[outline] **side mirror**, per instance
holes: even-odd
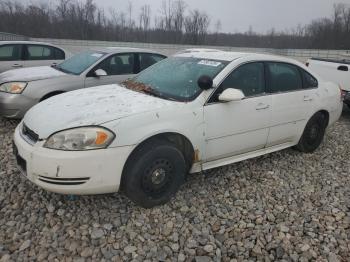
[[[105,72],[103,69],[99,69],[94,72],[94,76],[97,77],[107,76],[106,70]]]
[[[200,77],[197,82],[198,86],[203,90],[207,90],[212,88],[213,86],[213,79],[211,77],[204,75]]]
[[[245,96],[242,91],[238,89],[228,88],[226,90],[225,89],[221,95],[220,93],[219,100],[219,101],[228,102],[235,101],[239,101],[245,98]]]

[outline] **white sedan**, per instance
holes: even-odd
[[[19,167],[30,181],[47,190],[65,194],[98,194],[122,191],[132,200],[143,207],[152,207],[166,202],[177,192],[188,172],[193,173],[237,162],[294,146],[301,151],[308,153],[315,151],[321,144],[327,127],[337,121],[342,111],[342,101],[340,89],[334,84],[324,82],[300,63],[290,59],[268,55],[204,50],[178,54],[151,67],[132,79],[121,84],[78,90],[51,98],[37,105],[30,110],[16,129],[14,139],[14,148]]]

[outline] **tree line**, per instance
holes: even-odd
[[[128,2],[126,10],[107,9],[108,11],[97,6],[95,0],[59,0],[54,4],[40,2],[25,4],[11,0],[0,0],[0,31],[41,38],[56,38],[90,40],[141,42],[146,42],[173,44],[215,45],[245,47],[276,48],[340,49],[350,49],[350,6],[345,4],[335,4],[332,17],[316,19],[306,26],[300,25],[293,30],[277,31],[273,29],[264,34],[255,33],[252,27],[247,32],[237,33],[222,33],[220,20],[215,21],[206,13],[197,9],[190,10],[184,0],[163,0],[161,8],[153,11],[148,3],[136,11],[131,1]]]

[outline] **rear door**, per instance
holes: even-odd
[[[85,87],[100,86],[100,85],[115,84],[122,82],[134,76],[137,71],[137,55],[134,53],[126,53],[124,54],[117,54],[109,56],[91,70],[87,75],[85,81]],[[94,72],[99,69],[103,70],[108,74],[105,76],[95,77]]]
[[[1,73],[8,70],[20,68],[24,66],[23,55],[23,45],[21,44],[7,44],[5,45],[1,45],[0,48],[0,73]]]
[[[312,77],[316,83],[312,84],[306,84],[306,78],[304,74],[308,74],[304,70],[292,64],[276,62],[268,62],[266,65],[266,73],[268,81],[268,92],[271,93],[272,99],[272,112],[269,135],[267,145],[269,147],[286,143],[292,143],[298,140],[309,118],[315,103],[317,88],[317,80]]]
[[[61,50],[57,48],[51,46],[43,45],[32,44],[28,44],[26,45],[25,46],[25,61],[24,65],[25,67],[46,66],[54,66],[61,62],[65,59],[65,53]]]

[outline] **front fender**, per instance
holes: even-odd
[[[204,152],[204,133],[203,110],[202,108],[196,110],[158,111],[142,114],[130,116],[110,123],[104,124],[104,126],[116,132],[116,139],[111,145],[111,147],[119,147],[132,145],[136,146],[148,139],[154,136],[165,133],[177,133],[187,138],[192,143],[194,150],[199,150],[199,156],[201,156],[201,152]]]

